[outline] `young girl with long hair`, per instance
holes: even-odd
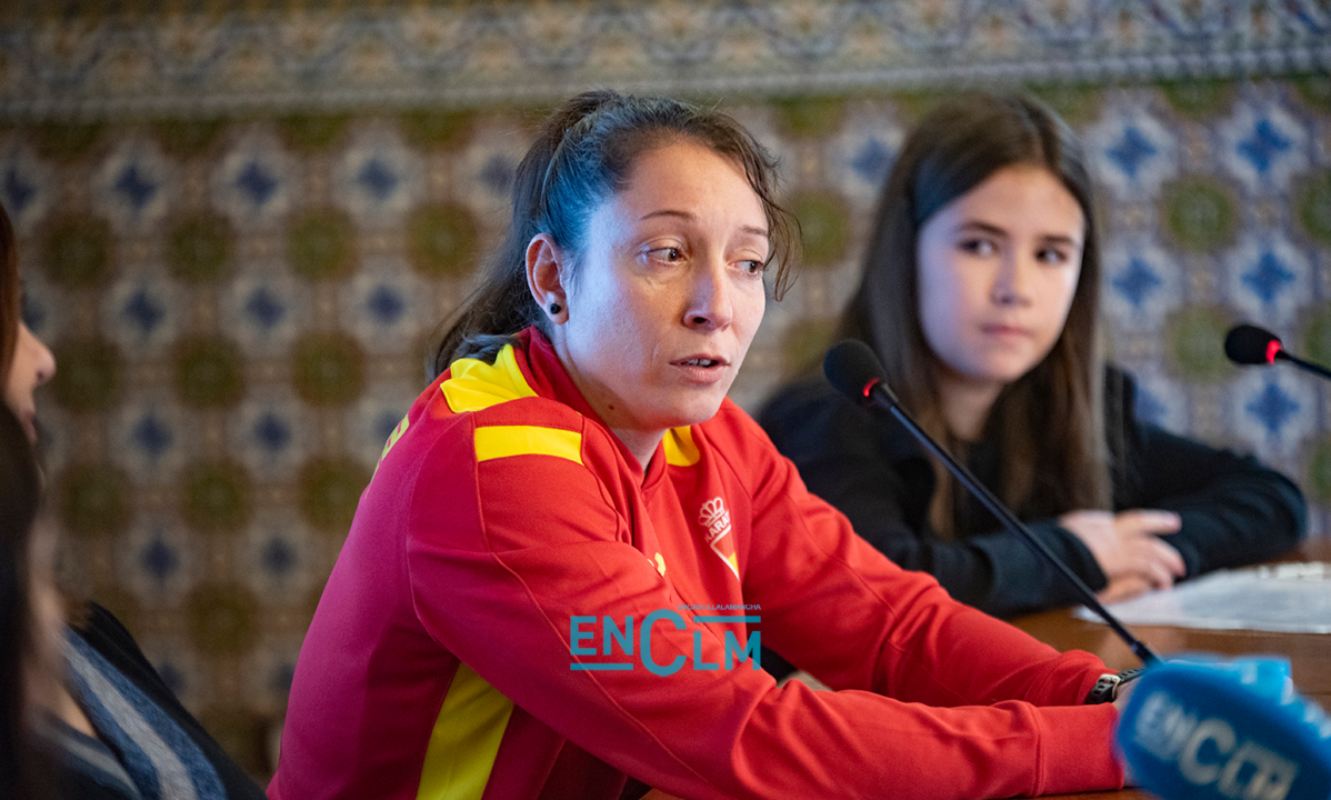
[[[978,94],[947,102],[923,119],[904,144],[879,199],[859,285],[841,318],[840,335],[868,342],[884,363],[887,381],[924,428],[958,455],[1105,599],[1120,599],[1210,570],[1276,556],[1296,545],[1306,525],[1303,499],[1293,483],[1251,459],[1170,434],[1135,417],[1133,381],[1104,364],[1099,331],[1100,247],[1090,179],[1081,147],[1067,126],[1045,106],[1027,97]],[[1017,536],[1006,532],[893,421],[876,417],[844,400],[819,379],[803,379],[779,391],[759,417],[778,447],[797,464],[810,489],[847,514],[858,532],[902,567],[930,572],[958,599],[1000,616],[1077,601],[1072,589]]]

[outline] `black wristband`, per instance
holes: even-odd
[[[1095,704],[1112,702],[1117,698],[1119,690],[1122,684],[1139,677],[1144,668],[1138,667],[1115,673],[1107,673],[1101,676],[1088,694],[1084,701],[1085,704]]]

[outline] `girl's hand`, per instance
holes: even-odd
[[[1097,593],[1097,598],[1103,605],[1127,600],[1150,591],[1153,587],[1150,582],[1136,575],[1131,575],[1110,580],[1104,589]]]
[[[1122,600],[1149,590],[1167,588],[1186,573],[1186,567],[1179,552],[1160,537],[1177,532],[1182,524],[1179,516],[1173,512],[1144,509],[1134,509],[1115,514],[1103,511],[1082,510],[1070,512],[1059,518],[1059,524],[1085,544],[1106,576],[1108,583],[1101,595],[1102,601]]]

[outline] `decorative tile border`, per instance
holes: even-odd
[[[592,84],[664,93],[772,95],[874,89],[936,88],[977,81],[1068,83],[1272,76],[1331,72],[1331,10],[1314,0],[1256,3],[1245,0],[915,0],[900,2],[785,0],[768,1],[468,3],[328,11],[268,4],[268,8],[157,13],[41,12],[12,15],[0,28],[0,119],[111,118],[127,115],[188,115],[301,110],[469,106],[550,101]]]

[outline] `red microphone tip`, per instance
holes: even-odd
[[[1266,360],[1268,364],[1273,364],[1277,356],[1283,349],[1281,341],[1274,338],[1267,343],[1266,352]]]
[[[882,380],[878,377],[873,377],[867,381],[861,391],[862,395],[865,399],[869,399],[871,396],[873,388]]]

